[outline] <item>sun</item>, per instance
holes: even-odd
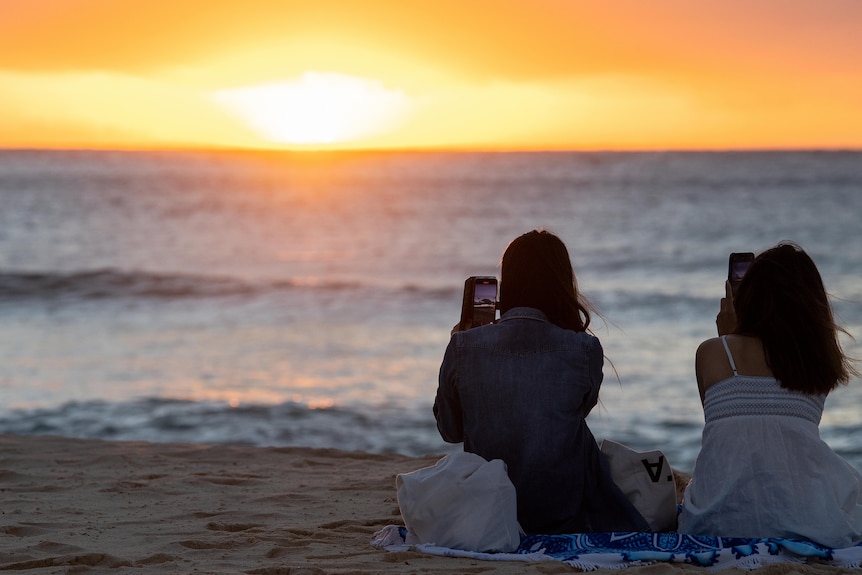
[[[404,92],[388,89],[379,81],[330,72],[307,72],[297,79],[221,90],[212,94],[214,101],[223,108],[240,119],[267,140],[274,143],[298,145],[322,145],[343,143],[365,139],[391,131],[404,119],[413,106],[411,100]]]

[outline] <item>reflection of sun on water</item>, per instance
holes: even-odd
[[[403,92],[386,89],[381,82],[332,73],[307,72],[297,81],[270,83],[218,91],[213,96],[216,102],[237,116],[268,140],[277,143],[322,145],[353,141],[381,134],[391,129],[404,117],[411,107],[410,99]]]

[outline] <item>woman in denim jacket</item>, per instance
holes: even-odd
[[[604,531],[649,531],[646,522],[611,479],[608,465],[584,419],[597,402],[602,377],[603,353],[599,340],[587,332],[590,320],[587,307],[579,295],[568,251],[560,238],[546,231],[533,230],[515,239],[507,248],[501,261],[500,322],[453,333],[440,369],[434,412],[442,438],[449,443],[464,442],[464,450],[489,459],[503,459],[516,490],[519,523],[525,532],[547,534]]]

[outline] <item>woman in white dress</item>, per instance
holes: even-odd
[[[702,447],[685,494],[678,527],[681,533],[735,537],[803,539],[834,548],[849,547],[862,541],[862,475],[820,439],[818,427],[827,393],[858,375],[841,349],[831,307],[819,273],[811,258],[795,244],[783,243],[757,256],[747,272],[734,301],[728,284],[717,320],[719,337],[702,342],[696,353],[696,375],[705,414]]]

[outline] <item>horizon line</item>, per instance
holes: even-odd
[[[148,153],[164,152],[177,153],[222,153],[292,155],[361,154],[424,153],[478,153],[482,154],[531,153],[774,153],[778,152],[787,153],[797,152],[814,153],[855,153],[862,152],[862,146],[767,146],[713,147],[664,147],[660,148],[636,147],[515,147],[448,146],[359,148],[355,147],[290,148],[222,146],[42,146],[0,146],[0,152],[105,152]]]

